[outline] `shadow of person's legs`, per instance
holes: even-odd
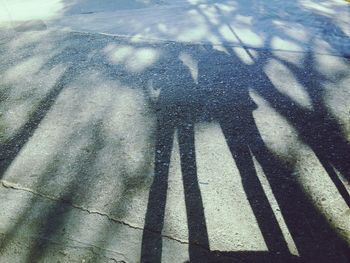
[[[242,183],[250,205],[256,218],[266,244],[271,253],[285,254],[289,253],[288,248],[279,225],[257,175],[254,165],[252,155],[248,146],[251,140],[250,129],[253,120],[252,114],[250,113],[237,117],[238,122],[234,123],[229,118],[221,122],[221,127],[228,145],[241,176]]]
[[[145,262],[154,263],[161,262],[162,252],[162,237],[161,233],[163,228],[168,182],[169,166],[173,143],[174,130],[175,128],[172,122],[163,119],[158,120],[156,134],[155,159],[155,169],[153,182],[150,190],[142,240],[141,257],[141,262]]]
[[[209,251],[209,242],[204,210],[198,179],[197,172],[195,148],[194,125],[192,122],[185,122],[178,126],[178,136],[180,152],[181,166],[186,206],[189,238],[189,252],[190,262],[207,262],[207,255]]]
[[[248,132],[242,133],[249,137],[248,140],[250,150],[261,166],[273,192],[285,221],[298,250],[300,257],[307,262],[346,262],[346,255],[345,244],[334,232],[324,217],[315,207],[305,193],[301,186],[292,175],[292,170],[276,158],[268,149],[263,141],[252,116],[247,120],[245,120],[248,124],[247,128]]]
[[[150,190],[142,241],[141,262],[161,262],[162,252],[162,237],[161,233],[164,225],[164,217],[168,184],[169,167],[175,129],[174,123],[167,121],[162,121],[158,121],[155,160],[155,176]],[[181,169],[183,177],[183,182],[188,224],[189,244],[189,253],[191,262],[204,262],[206,253],[205,251],[209,252],[209,244],[204,212],[203,204],[198,181],[197,174],[194,137],[194,130],[193,123],[187,122],[182,122],[178,128],[178,138],[180,151]]]

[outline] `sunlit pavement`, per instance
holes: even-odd
[[[18,0],[0,0],[0,171],[1,175],[0,240],[0,262],[302,262],[349,262],[350,226],[350,102],[350,5],[345,1],[278,1],[142,0],[102,1]]]

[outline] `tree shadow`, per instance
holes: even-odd
[[[6,232],[0,244],[0,254],[4,253],[11,246],[21,230],[22,226],[26,226],[33,216],[37,218],[38,229],[28,231],[29,235],[34,234],[35,238],[29,246],[29,252],[26,256],[26,262],[35,262],[46,259],[51,245],[60,243],[68,247],[61,231],[70,224],[69,219],[72,210],[76,205],[76,197],[88,197],[88,187],[82,179],[88,179],[91,185],[100,179],[92,171],[101,150],[106,144],[103,138],[101,123],[97,122],[87,122],[85,129],[90,131],[92,142],[88,151],[79,151],[75,157],[75,173],[71,181],[63,186],[58,186],[59,196],[51,195],[52,200],[46,200],[48,204],[42,205],[40,198],[46,196],[45,191],[38,191],[39,198],[34,194],[26,208],[16,215],[15,222]],[[46,70],[62,64],[67,66],[65,70],[45,96],[39,102],[23,127],[8,141],[1,146],[0,180],[25,145],[32,137],[43,120],[52,109],[62,91],[80,77],[81,70],[95,67],[105,74],[111,66],[90,63],[91,52],[97,47],[91,44],[84,52],[77,52],[76,47],[69,46],[73,40],[80,38],[91,40],[85,35],[77,35],[73,33],[64,38],[60,39],[60,45],[65,47],[41,67]],[[60,168],[66,165],[67,159],[61,158],[68,150],[61,145],[55,149],[55,154],[52,161],[42,173],[35,185],[44,185],[54,178]],[[123,203],[127,203],[131,198],[128,192],[132,188],[136,191],[144,186],[144,182],[137,180],[138,184],[133,182],[134,178],[122,178],[122,183],[126,186],[122,189],[121,198],[115,202],[115,209],[121,219],[128,212]],[[113,239],[106,231],[109,224],[105,224],[96,235],[96,241]],[[78,133],[73,136],[67,136],[66,140],[73,144],[81,138],[82,134]],[[100,255],[88,251],[91,262],[97,261]],[[141,170],[134,173],[146,174],[145,167],[140,167]],[[42,213],[35,214],[39,206],[42,206]]]
[[[1,151],[0,160],[0,179],[2,178],[7,169],[11,164],[17,156],[23,147],[30,138],[32,136],[55,102],[57,98],[68,82],[74,75],[75,71],[71,66],[61,76],[53,87],[43,99],[39,102],[38,106],[29,117],[27,121],[19,131],[9,140],[0,146]]]
[[[310,74],[306,74],[302,70],[291,63],[283,62],[293,73],[298,80],[305,88],[312,100],[313,110],[303,112],[303,118],[291,115],[289,117],[295,128],[298,129],[300,136],[304,142],[310,146],[315,153],[348,206],[350,207],[350,198],[349,194],[336,173],[335,169],[340,172],[345,179],[350,182],[350,150],[350,142],[345,139],[342,131],[334,116],[329,111],[325,105],[324,98],[323,82],[328,80],[315,69],[316,61],[312,54],[309,52],[305,55],[304,62],[304,67],[311,70],[311,79]]]
[[[348,161],[350,158],[350,144],[345,138],[340,126],[334,117],[330,113],[324,102],[324,97],[323,82],[327,80],[315,69],[316,63],[312,54],[309,52],[305,55],[303,67],[299,68],[291,63],[279,60],[288,67],[310,97],[313,109],[306,109],[298,105],[291,99],[287,96],[277,91],[274,86],[263,71],[260,62],[251,67],[257,77],[256,78],[254,90],[271,104],[274,109],[287,119],[290,124],[297,130],[299,138],[312,149],[347,205],[350,207],[350,196],[344,185],[336,173],[336,169],[343,176],[345,180],[350,181],[350,164]],[[270,52],[265,52],[262,61],[263,65],[269,58],[274,57]],[[309,72],[305,72],[306,68]]]
[[[90,53],[93,51],[92,47],[88,47],[85,51],[87,52],[78,52],[73,48],[69,46],[64,46],[60,51],[55,54],[45,63],[41,66],[40,70],[50,70],[59,65],[66,65],[64,71],[55,82],[53,86],[42,99],[38,102],[36,106],[29,115],[23,126],[10,138],[6,141],[0,144],[0,180],[6,171],[25,145],[33,135],[50,110],[51,110],[57,99],[66,86],[73,81],[79,73],[79,70],[85,66],[86,68]],[[21,53],[21,59],[29,58],[35,45],[32,44],[27,47],[22,49],[23,55]],[[74,39],[74,34],[69,34],[67,38],[59,39],[61,38],[52,38],[56,41],[69,41]]]

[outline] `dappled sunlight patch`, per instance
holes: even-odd
[[[242,24],[248,25],[252,25],[253,18],[252,16],[248,16],[237,14],[235,17],[235,21],[236,21]]]
[[[244,64],[249,65],[253,65],[255,63],[254,58],[251,54],[250,51],[239,47],[233,47],[232,49],[237,56]]]
[[[224,13],[229,14],[235,11],[236,10],[238,5],[236,1],[229,1],[226,3],[216,3],[214,4],[218,9]]]
[[[296,43],[294,41],[283,39],[277,36],[274,36],[271,41],[271,47],[274,49],[284,50],[293,51],[303,51],[302,47],[300,46]]]
[[[154,49],[150,48],[137,48],[130,46],[126,46],[122,45],[120,46],[111,44],[104,48],[103,52],[112,63],[124,65],[126,68],[132,72],[141,72],[156,62],[160,55],[158,51]]]
[[[339,54],[339,52],[333,44],[329,42],[324,39],[320,38],[317,38],[316,40],[315,38],[312,44],[313,48],[321,53],[328,54],[333,54],[331,53],[338,54]],[[343,50],[346,52],[347,52],[347,50]]]
[[[301,0],[303,1],[299,1],[301,6],[302,6],[307,9],[320,12],[325,15],[334,15],[336,14],[332,8],[330,7],[332,6],[327,6],[327,2],[322,1],[306,0]],[[328,4],[330,4],[329,2]]]
[[[299,25],[292,25],[294,26],[289,26],[285,28],[283,28],[283,30],[288,37],[292,38],[297,41],[307,42],[309,40],[310,36],[309,37],[307,30],[306,32],[306,28]]]
[[[214,35],[210,35],[206,38],[208,38],[208,42],[213,45],[213,49],[224,49],[220,47],[222,43],[222,42],[219,37],[218,37]]]
[[[193,28],[189,29],[186,29],[178,33],[177,40],[182,41],[190,42],[193,41],[199,41],[203,39],[203,37],[207,35],[208,34],[208,30],[206,26],[203,23],[202,25],[198,25]]]
[[[350,89],[349,91],[350,76],[348,76],[343,78],[343,80],[338,82],[337,85],[330,83],[325,83],[325,93],[323,98],[327,107],[336,120],[339,124],[342,134],[347,141],[350,142],[350,107],[349,103],[350,99]]]
[[[210,5],[200,5],[199,8],[200,9],[202,13],[210,23],[212,25],[217,25],[221,22],[220,21],[219,17],[217,13],[217,9],[214,6]]]
[[[148,48],[144,48],[137,50],[134,55],[135,62],[131,64],[130,65],[130,66],[133,70],[138,72],[143,70],[155,63],[159,55],[154,49]]]
[[[152,79],[149,79],[147,82],[145,89],[149,98],[153,103],[159,100],[160,95],[161,91],[161,88],[156,86],[156,82]]]
[[[227,48],[223,45],[214,45],[213,43],[212,47],[214,51],[215,50],[221,52],[222,52],[226,55],[231,55],[228,49],[228,46]]]
[[[194,42],[203,40],[207,35],[211,35],[206,19],[207,18],[197,10],[195,9],[190,9],[186,14],[189,19],[189,23],[187,27],[179,26],[175,26],[175,27],[179,31],[175,34],[172,35],[179,41],[190,42],[194,41]]]
[[[198,61],[195,60],[192,55],[185,52],[181,52],[179,56],[179,58],[182,62],[189,70],[193,80],[197,85],[198,83]]]
[[[25,60],[20,62],[3,73],[3,78],[2,80],[4,84],[8,84],[12,82],[17,82],[26,78],[30,78],[31,76],[36,74],[42,67],[45,62],[47,62],[47,58],[43,56],[38,55],[36,56],[32,56]]]
[[[41,43],[49,38],[51,32],[47,30],[47,31],[28,32],[18,33],[17,33],[14,37],[8,44],[9,48],[13,50],[14,52],[16,49],[17,53],[19,48],[27,47],[34,44],[36,45]]]
[[[0,115],[0,119],[1,123],[5,128],[1,135],[2,139],[6,142],[18,129],[25,124],[31,111],[33,110],[33,105],[36,101],[32,99],[28,99],[26,100],[18,101],[12,105],[5,105],[9,107],[3,107],[8,110],[6,111]]]
[[[283,63],[286,62],[290,63],[299,68],[303,67],[302,63],[304,59],[305,53],[303,52],[292,52],[277,50],[273,50],[272,53],[274,57],[278,60],[281,60]]]
[[[246,45],[248,45],[254,47],[263,47],[264,39],[264,37],[255,32],[250,28],[246,27],[236,27],[233,23],[232,27],[235,32],[235,34],[237,34],[240,40],[241,44]]]
[[[136,43],[134,44],[143,43],[151,44],[154,43],[159,43],[164,41],[158,36],[160,35],[153,33],[138,33],[133,35],[132,35],[130,39],[130,43]],[[173,32],[173,28],[172,30],[169,30],[168,33],[169,33]]]
[[[165,24],[163,23],[159,23],[158,22],[157,27],[159,30],[160,31],[164,33],[167,32],[169,32],[167,31],[171,29]]]
[[[188,0],[186,1],[192,5],[197,5],[205,2],[205,0]]]
[[[337,78],[345,78],[349,77],[350,73],[349,71],[350,63],[345,59],[341,57],[335,56],[319,55],[315,55],[313,56],[314,60],[314,67],[317,68],[318,72],[319,72],[329,80],[333,82],[337,80]]]
[[[253,113],[254,118],[257,126],[261,134],[263,140],[268,148],[277,156],[282,156],[284,161],[288,163],[294,163],[293,147],[298,141],[298,136],[295,129],[289,124],[285,117],[280,114],[262,97],[256,92],[250,89],[249,93],[252,98],[258,107]]]
[[[276,89],[280,92],[286,95],[290,98],[297,104],[307,109],[312,109],[313,107],[311,99],[308,93],[306,92],[305,87],[302,86],[293,74],[291,70],[280,62],[272,58],[265,67],[264,71],[273,84]]]
[[[129,46],[117,46],[113,44],[111,44],[104,49],[104,52],[109,53],[110,53],[110,59],[115,63],[121,63],[127,59],[129,57],[130,57],[133,52],[133,47]]]
[[[339,123],[340,129],[342,133],[346,140],[350,142],[350,107],[349,103],[350,99],[350,91],[349,87],[350,79],[349,63],[346,59],[336,56],[315,55],[314,60],[315,62],[314,67],[318,69],[319,73],[326,79],[323,83],[323,100],[328,110],[333,118]]]
[[[278,27],[287,26],[286,22],[285,22],[281,20],[279,20],[274,19],[270,21],[272,22],[271,23],[276,26]]]
[[[6,99],[0,104],[0,120],[4,128],[1,132],[1,140],[11,139],[27,123],[29,118],[37,111],[41,101],[54,86],[54,82],[59,78],[64,70],[63,65],[59,65],[50,70],[41,70],[37,73],[29,74],[25,71],[18,75],[17,78],[11,75],[16,73],[12,71],[12,68],[8,70],[5,74],[9,73],[6,79],[4,76],[4,84],[2,94]],[[31,71],[31,62],[29,65],[23,64],[24,70]],[[32,67],[36,71],[38,70],[37,65]],[[22,84],[26,81],[26,85]],[[39,61],[42,62],[40,57]]]
[[[228,25],[221,25],[218,30],[222,38],[227,41],[231,41],[235,43],[239,43],[239,41],[235,35],[233,33],[231,29]]]

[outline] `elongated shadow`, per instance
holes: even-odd
[[[205,262],[207,255],[199,250],[199,248],[209,251],[209,242],[207,229],[205,219],[203,204],[198,182],[197,173],[195,149],[194,124],[190,122],[188,123],[183,123],[178,130],[178,135],[181,163],[181,167],[183,178],[183,182],[185,197],[189,238],[189,255],[191,262]]]
[[[242,120],[238,123],[226,122],[221,124],[222,129],[231,152],[241,176],[242,184],[248,199],[250,205],[257,220],[259,227],[268,249],[271,254],[282,254],[287,255],[289,254],[289,250],[271,206],[259,179],[254,165],[253,158],[249,145],[249,140],[254,139],[247,135],[250,131],[247,127],[250,123],[251,119],[247,119],[251,116],[248,115],[244,121]]]
[[[162,248],[162,235],[161,233],[163,228],[166,199],[168,184],[169,167],[174,135],[174,128],[172,123],[163,123],[163,120],[158,120],[157,126],[155,154],[155,169],[153,182],[150,190],[146,215],[142,239],[141,262],[161,262]]]
[[[250,183],[247,185],[245,175],[249,170],[254,169],[251,159],[252,154],[261,166],[273,192],[289,231],[294,241],[302,261],[309,262],[346,262],[346,244],[334,233],[329,224],[310,202],[296,180],[292,177],[291,170],[274,156],[268,149],[263,141],[254,121],[252,114],[243,114],[242,118],[235,118],[236,122],[233,126],[229,121],[222,121],[221,124],[225,137],[234,158],[241,173],[244,188],[249,199],[253,199],[254,190],[248,189],[252,186],[257,186],[260,182],[252,182],[255,176],[254,172],[250,172]],[[260,215],[255,211],[259,226],[264,236],[267,245],[270,251],[274,251],[269,244],[268,234],[264,233],[263,221]],[[254,202],[250,201],[253,210],[259,209],[264,209],[264,205],[254,205]],[[276,220],[269,219],[271,223],[277,224]],[[274,237],[281,233],[271,233]],[[340,251],[343,253],[334,253],[334,251]],[[260,197],[259,200],[265,200]]]
[[[209,244],[205,219],[203,204],[198,182],[195,152],[194,133],[194,125],[191,121],[180,118],[170,119],[171,113],[168,112],[162,116],[159,116],[157,126],[155,154],[155,170],[153,183],[150,190],[142,242],[141,262],[161,262],[162,254],[162,231],[164,223],[164,217],[168,184],[169,167],[175,131],[177,130],[179,145],[182,175],[187,216],[189,240],[189,251],[191,262],[201,262],[203,255],[202,248],[209,252]]]

